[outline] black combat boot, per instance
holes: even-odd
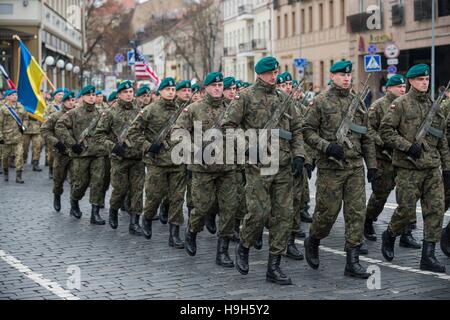
[[[263,246],[263,232],[262,230],[260,234],[254,243],[254,248],[257,250],[261,250]]]
[[[141,228],[145,238],[147,239],[151,239],[152,235],[152,221],[151,219],[147,219],[145,215],[142,218],[142,226]]]
[[[132,235],[141,236],[143,233],[142,229],[139,224],[139,215],[135,213],[130,213],[130,214],[129,233]]]
[[[205,226],[209,233],[214,234],[217,232],[216,223],[216,217],[217,213],[214,211],[215,212],[206,215],[205,220]]]
[[[400,239],[399,246],[407,248],[418,249],[422,248],[421,247],[421,246],[414,238],[412,234],[412,229],[410,225],[407,225],[402,232]]]
[[[169,202],[165,200],[161,203],[159,213],[159,218],[162,224],[167,224],[168,222],[169,206]]]
[[[249,270],[249,249],[244,247],[241,241],[236,245],[235,252],[235,264],[236,268],[240,273],[244,275],[248,274]]]
[[[82,217],[82,213],[79,207],[79,203],[78,200],[72,200],[71,198],[70,204],[71,202],[71,206],[70,215],[71,215],[78,219],[80,219]]]
[[[61,195],[55,194],[54,194],[54,199],[53,203],[55,211],[60,212],[61,208]]]
[[[295,244],[295,238],[294,233],[290,233],[288,237],[287,249],[286,254],[287,257],[292,259],[295,260],[303,260],[304,258],[303,254],[299,251]]]
[[[117,229],[118,227],[118,210],[116,210],[112,208],[110,208],[109,213],[109,224],[112,229]]]
[[[423,240],[422,255],[420,265],[420,269],[423,270],[441,273],[445,273],[446,269],[444,265],[443,265],[436,259],[435,254],[435,243]]]
[[[182,240],[180,239],[179,234],[180,226],[169,223],[169,234],[170,232],[169,239],[169,246],[179,249],[183,249],[184,248],[184,244]]]
[[[387,230],[383,232],[382,237],[382,246],[381,248],[382,254],[387,261],[392,261],[394,257],[394,249],[396,237],[392,235],[388,228]]]
[[[442,232],[440,244],[441,249],[444,254],[448,257],[450,257],[450,223],[449,223],[446,228],[443,229]]]
[[[307,262],[311,268],[316,269],[318,269],[320,263],[319,256],[319,250],[320,240],[314,238],[310,236],[305,239],[304,243],[305,249],[305,255]]]
[[[22,171],[16,171],[16,183],[20,184],[24,184],[24,181],[22,179]]]
[[[301,212],[300,216],[301,220],[301,222],[310,223],[314,222],[313,221],[312,217],[310,216],[309,211],[310,206],[308,202],[306,202],[304,208]]]
[[[347,276],[359,278],[364,279],[368,279],[371,275],[365,271],[367,270],[361,266],[359,262],[359,248],[357,247],[353,247],[351,248],[347,248],[346,251],[346,263],[345,270],[344,274]]]
[[[230,257],[228,252],[230,239],[229,238],[219,237],[218,240],[217,247],[216,264],[227,268],[233,268],[234,264]]]
[[[9,181],[9,168],[5,168],[3,169],[4,177],[4,181],[7,182]]]
[[[92,205],[91,214],[90,223],[96,225],[105,225],[105,220],[102,219],[99,213],[100,209],[101,208],[97,205]]]
[[[52,180],[53,178],[53,168],[51,165],[49,168],[49,179]]]
[[[358,248],[358,254],[361,255],[367,255],[368,253],[368,249],[367,244],[363,241],[361,245]]]
[[[372,241],[376,241],[377,239],[375,231],[373,225],[373,220],[371,219],[366,218],[364,225],[364,236],[367,240]]]
[[[284,274],[280,268],[281,255],[275,255],[269,254],[268,264],[267,269],[266,275],[266,279],[268,282],[272,282],[281,285],[292,285],[292,283],[291,279]]]
[[[43,170],[40,168],[37,160],[33,160],[32,163],[33,167],[32,168],[33,171],[40,172]]]
[[[239,219],[235,219],[235,222],[233,236],[231,239],[232,242],[239,242],[240,240],[240,226],[241,220]]]
[[[185,242],[185,248],[187,253],[191,256],[195,256],[196,254],[196,239],[197,233],[191,232],[188,225],[187,229],[186,227]]]

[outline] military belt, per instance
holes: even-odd
[[[368,131],[367,127],[354,124],[355,123],[351,123],[350,126],[350,130],[354,132],[360,134],[365,135],[369,132]]]
[[[432,127],[430,127],[428,131],[428,133],[429,133],[433,136],[439,139],[442,139],[444,136],[444,132],[442,130]]]

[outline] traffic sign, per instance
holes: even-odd
[[[128,64],[129,66],[133,66],[135,63],[135,51],[133,50],[131,50],[127,52],[127,58]]]
[[[398,65],[399,63],[399,59],[395,59],[397,58],[393,59],[387,59],[387,65]]]
[[[396,74],[398,69],[397,68],[395,65],[392,65],[387,68],[388,74]]]
[[[370,44],[367,49],[368,53],[371,55],[375,55],[377,52],[377,48],[375,44]]]
[[[123,54],[119,53],[115,55],[115,62],[118,63],[123,62],[125,60],[125,56],[124,58]]]
[[[385,53],[386,58],[391,59],[398,58],[400,54],[400,50],[398,46],[396,44],[392,43],[388,45],[385,48],[384,55]]]
[[[294,64],[297,69],[304,68],[306,67],[308,63],[307,59],[301,58],[297,58],[295,59],[294,60]]]
[[[375,72],[382,71],[381,56],[382,55],[365,55],[364,58],[365,71],[368,72]]]

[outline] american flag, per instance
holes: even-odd
[[[146,79],[150,79],[156,86],[158,86],[160,81],[158,76],[147,62],[145,57],[136,47],[135,49],[135,74],[136,78]]]

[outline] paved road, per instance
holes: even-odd
[[[12,178],[9,184],[0,179],[0,299],[450,299],[450,260],[437,249],[437,256],[447,267],[447,276],[419,271],[420,251],[396,247],[396,257],[392,264],[384,262],[380,252],[380,241],[369,244],[370,254],[362,259],[365,265],[379,271],[377,279],[368,286],[367,281],[344,277],[343,272],[345,263],[343,218],[341,214],[329,237],[321,242],[321,265],[318,271],[310,269],[305,261],[294,261],[282,258],[282,268],[292,279],[295,285],[284,287],[265,282],[265,271],[268,252],[267,245],[260,251],[250,250],[250,273],[244,277],[234,269],[224,269],[215,264],[216,236],[203,231],[198,238],[198,252],[196,257],[189,257],[184,251],[168,247],[168,226],[157,222],[154,226],[154,234],[151,240],[129,235],[127,214],[121,214],[119,229],[113,230],[108,226],[90,226],[89,221],[89,205],[87,199],[83,199],[81,206],[84,215],[80,221],[69,216],[68,193],[64,193],[62,213],[56,213],[52,207],[51,182],[47,177],[47,168],[41,173],[31,172],[31,166],[27,163],[24,175],[25,185],[17,185]],[[386,209],[375,226],[379,235],[384,230],[395,206],[395,198],[392,194]],[[418,229],[414,232],[415,238],[422,239],[422,217],[418,216]],[[103,210],[103,217],[107,219],[107,211]],[[310,189],[315,190],[313,178]],[[444,223],[450,219],[448,212]],[[267,244],[267,233],[263,239]]]

